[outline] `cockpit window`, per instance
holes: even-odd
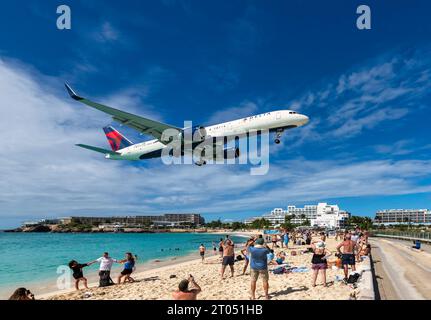
[[[297,112],[291,111],[290,110],[289,114],[297,114]]]

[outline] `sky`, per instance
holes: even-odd
[[[25,220],[72,215],[115,215],[160,214],[167,212],[198,212],[207,219],[238,220],[266,213],[274,208],[325,202],[336,204],[355,215],[374,216],[376,210],[388,208],[431,208],[430,108],[431,46],[430,1],[416,0],[413,5],[407,0],[379,1],[196,1],[188,0],[136,1],[47,1],[4,2],[0,15],[0,133],[3,143],[0,154],[0,228],[15,227]],[[152,139],[112,122],[109,116],[71,100],[64,89],[63,82],[68,82],[81,95],[117,108],[177,126],[188,120],[196,124],[207,125],[279,109],[291,109],[310,116],[310,124],[284,133],[281,145],[270,144],[270,166],[267,175],[250,175],[249,165],[166,166],[158,159],[139,162],[120,162],[105,160],[102,155],[75,147],[77,142],[108,148],[102,127],[110,123],[134,142]],[[57,7],[60,3],[69,5],[72,13],[72,30],[57,30]],[[372,30],[360,30],[356,27],[357,7],[362,4],[370,5]]]

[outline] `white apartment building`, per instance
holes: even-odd
[[[274,208],[271,212],[260,217],[268,220],[274,225],[280,224],[285,222],[285,216],[288,215],[292,216],[291,223],[300,225],[309,219],[311,226],[315,226],[333,228],[340,228],[344,227],[346,221],[351,215],[347,212],[339,209],[338,205],[330,205],[326,203],[319,203],[316,205],[306,205],[301,208],[291,205],[287,206],[287,210],[282,208]],[[250,223],[259,217],[255,217],[245,221],[245,223]]]

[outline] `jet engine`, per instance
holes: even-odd
[[[186,128],[182,130],[182,137],[183,141],[186,140],[190,142],[197,143],[205,141],[207,137],[207,132],[205,128],[205,127],[198,125],[200,126],[197,126]]]

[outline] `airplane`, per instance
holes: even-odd
[[[232,139],[245,132],[246,133],[257,130],[267,130],[270,132],[275,132],[275,143],[279,145],[282,133],[286,130],[303,126],[309,122],[309,118],[292,110],[277,110],[209,126],[195,126],[187,128],[181,128],[139,116],[97,103],[77,95],[73,89],[66,83],[65,84],[67,91],[72,99],[110,115],[114,121],[134,129],[142,134],[149,135],[156,138],[152,140],[134,144],[117,130],[110,126],[103,128],[112,150],[81,144],[77,144],[77,146],[100,153],[105,154],[105,158],[113,160],[141,160],[161,157],[163,149],[167,147],[168,142],[162,140],[163,132],[168,129],[176,130],[180,136],[183,143],[188,134],[192,135],[194,140],[192,146],[194,149],[201,142],[210,139],[217,140],[217,138],[226,139]],[[227,148],[223,145],[223,159],[230,159],[239,157],[240,153],[238,148]],[[199,166],[207,164],[206,160],[212,159],[213,154],[206,155],[204,152],[200,159],[194,163]],[[185,152],[181,152],[182,157]],[[197,137],[196,142],[194,137]]]

